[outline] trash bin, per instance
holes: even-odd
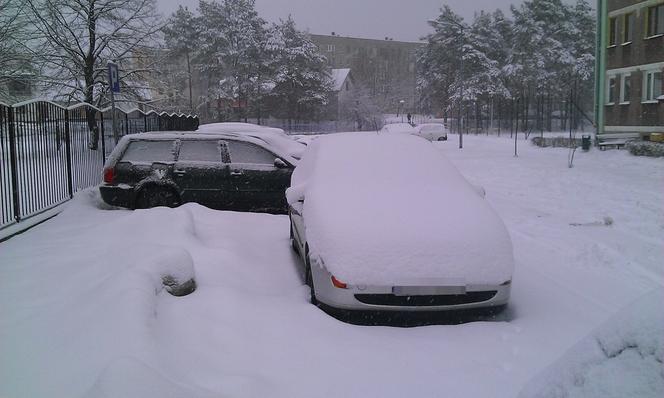
[[[591,136],[589,135],[583,135],[582,138],[582,150],[585,151],[589,151],[591,146]]]

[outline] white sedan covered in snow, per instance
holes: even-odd
[[[420,124],[414,127],[415,132],[414,134],[422,137],[431,141],[447,141],[447,130],[443,124],[439,123],[423,123],[425,124]]]
[[[347,133],[323,136],[311,143],[293,174],[287,195],[290,211],[292,244],[304,261],[306,282],[310,287],[312,302],[330,308],[353,310],[408,311],[433,311],[505,306],[509,300],[513,268],[512,243],[503,222],[489,205],[440,152],[422,140],[409,135],[364,133]]]

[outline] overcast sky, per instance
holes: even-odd
[[[300,29],[308,29],[310,33],[329,34],[333,31],[344,36],[349,36],[381,39],[387,36],[396,40],[415,41],[430,31],[425,21],[436,17],[443,4],[449,4],[453,10],[467,19],[471,19],[475,11],[501,8],[507,12],[511,3],[520,3],[521,0],[351,0],[256,0],[257,9],[262,17],[270,22],[275,22],[291,14]],[[157,0],[160,12],[166,16],[173,12],[180,5],[186,6],[193,10],[197,8],[198,0]]]

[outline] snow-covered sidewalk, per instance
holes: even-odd
[[[217,397],[441,396],[458,397],[515,397],[526,383],[620,309],[664,284],[664,206],[664,164],[661,159],[636,158],[623,151],[577,153],[574,168],[567,169],[567,150],[534,147],[520,139],[519,158],[513,158],[513,142],[506,138],[466,136],[462,152],[456,148],[456,136],[450,134],[450,141],[436,144],[470,181],[485,187],[488,200],[506,222],[514,244],[516,263],[509,322],[478,322],[455,326],[432,326],[409,329],[355,326],[336,321],[308,303],[297,260],[288,243],[288,217],[213,211],[192,203],[178,208],[133,211],[104,209],[93,190],[78,195],[59,216],[0,245],[0,397]],[[195,275],[199,289],[187,297],[173,297],[160,288],[163,274],[174,274],[183,279]],[[570,225],[600,223],[609,216],[613,225]]]

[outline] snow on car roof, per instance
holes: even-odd
[[[197,131],[199,133],[224,133],[253,136],[262,140],[272,145],[280,147],[283,151],[288,153],[293,157],[297,159],[301,158],[303,152],[306,146],[287,135],[282,129],[262,126],[248,123],[232,122],[226,122],[222,123],[215,123],[200,125]]]
[[[217,132],[221,133],[226,132],[244,132],[265,131],[269,131],[287,136],[283,129],[276,128],[253,124],[249,123],[235,122],[222,122],[220,123],[215,123],[203,124],[198,127],[198,132]]]
[[[150,132],[135,134],[131,134],[123,136],[106,160],[104,167],[110,167],[115,164],[130,141],[135,140],[174,140],[178,139],[197,140],[202,140],[211,138],[240,140],[253,143],[271,151],[294,165],[298,164],[299,158],[291,154],[289,150],[284,146],[275,144],[266,140],[246,134],[221,133],[205,132],[193,132],[189,131],[183,132],[172,131],[170,132]]]
[[[383,125],[382,131],[386,132],[397,133],[411,133],[415,130],[414,129],[410,124],[406,123],[394,123],[390,124],[386,124],[384,127]]]
[[[513,263],[511,241],[502,221],[453,166],[429,143],[415,136],[371,133],[345,133],[323,136],[312,143],[294,173],[288,194],[289,202],[304,196],[303,212],[311,257],[320,259],[328,270],[342,281],[353,284],[384,285],[401,285],[430,283],[438,285],[499,284],[511,279]]]

